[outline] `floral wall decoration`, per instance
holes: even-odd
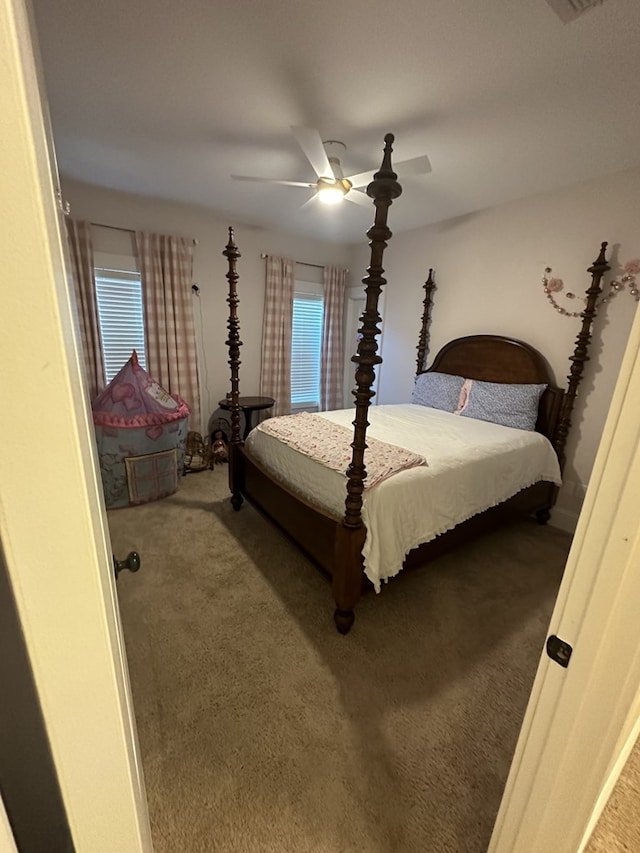
[[[619,277],[611,281],[609,285],[609,293],[601,298],[600,303],[604,304],[610,301],[617,293],[626,289],[636,302],[640,300],[640,284],[636,280],[636,276],[640,275],[640,259],[635,259],[626,263],[623,268],[622,273]],[[546,267],[542,277],[543,290],[547,299],[557,312],[568,317],[581,317],[584,309],[571,312],[558,303],[555,294],[559,294],[565,287],[562,278],[550,277],[553,268]],[[578,298],[574,293],[567,291],[564,295],[571,300]],[[586,303],[586,297],[579,300]]]

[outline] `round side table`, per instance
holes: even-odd
[[[245,426],[243,440],[245,440],[253,427],[253,418],[254,412],[264,410],[272,407],[275,403],[275,399],[270,397],[256,396],[239,396],[238,401],[240,409],[243,411],[245,419]],[[231,401],[226,398],[218,401],[219,408],[227,411],[231,409]]]

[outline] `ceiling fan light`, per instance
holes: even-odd
[[[318,191],[318,195],[321,202],[328,205],[336,205],[343,201],[344,197],[344,193],[343,188],[338,185],[331,186],[327,185],[322,185]]]
[[[323,177],[318,180],[317,186],[319,199],[325,204],[330,205],[339,204],[352,186],[351,182],[346,179],[332,179]]]

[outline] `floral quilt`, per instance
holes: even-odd
[[[331,469],[345,474],[351,461],[353,434],[352,430],[311,413],[303,412],[292,415],[271,418],[261,423],[257,429],[278,439],[292,448]],[[367,474],[364,484],[365,489],[370,487],[394,474],[407,469],[427,465],[425,457],[404,448],[377,439],[366,437],[365,463]]]

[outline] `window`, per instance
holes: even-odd
[[[291,406],[293,410],[320,410],[320,371],[324,307],[324,299],[321,285],[297,281],[293,305],[291,367]]]
[[[134,271],[95,267],[95,277],[99,324],[101,333],[106,382],[110,382],[131,356],[132,350],[136,350],[140,365],[146,370],[146,354],[141,280],[140,273]]]

